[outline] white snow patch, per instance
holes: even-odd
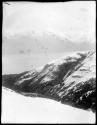
[[[44,83],[45,82],[53,80],[51,78],[46,76],[47,77],[44,77],[42,81],[39,83]]]
[[[68,84],[74,81],[76,85],[76,83],[77,83],[86,81],[90,79],[91,78],[96,78],[96,58],[95,60],[96,57],[94,53],[93,55],[89,56],[88,54],[87,58],[82,62],[83,65],[76,71],[69,76],[65,81],[65,85],[70,85]],[[80,71],[83,69],[87,70],[85,71]],[[75,76],[80,76],[80,78],[78,77],[72,77]]]
[[[41,98],[36,98],[26,97],[13,92],[11,92],[7,90],[3,89],[2,94],[2,111],[1,122],[4,123],[95,123],[95,114],[89,111],[85,111],[81,109],[74,108],[70,106],[62,104],[53,100]]]
[[[70,60],[72,63],[72,61],[76,61],[75,58],[80,58],[80,56],[77,52],[73,52],[72,54],[71,52],[69,56],[69,54],[65,56],[63,56],[48,63],[48,64],[61,65],[63,63],[68,62],[65,60],[69,57],[75,57]],[[85,53],[84,51],[83,53]]]
[[[31,77],[27,78],[24,78],[15,83],[15,84],[19,84],[18,85],[27,80],[29,80],[33,78]]]
[[[36,72],[36,70],[32,70],[22,76],[21,78],[23,78],[27,76],[34,75]]]

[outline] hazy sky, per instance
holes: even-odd
[[[71,52],[72,51],[81,51],[90,50],[94,48],[95,48],[95,41],[96,15],[96,5],[94,1],[75,1],[71,2],[46,3],[24,2],[12,2],[8,3],[11,5],[5,4],[3,4],[3,69],[4,73],[15,72],[21,72],[23,71],[32,69],[32,64],[34,67],[38,67],[48,63],[48,62],[58,58],[65,55],[67,51]]]
[[[79,38],[84,35],[85,37],[85,35],[92,39],[93,39],[91,42],[95,39],[95,21],[96,13],[95,8],[96,6],[95,1],[75,1],[71,2],[45,3],[25,2],[10,2],[10,5],[4,4],[3,7],[3,27],[4,35],[7,36],[13,35],[18,33],[24,34],[28,34],[33,32],[40,33],[47,31],[45,32],[50,32],[55,33],[62,36],[67,36],[75,40],[75,39]]]

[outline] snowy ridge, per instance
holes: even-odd
[[[18,79],[18,82],[17,80],[15,84],[18,85],[24,82],[25,81],[32,79],[37,73],[37,71],[33,69],[34,70],[29,71]]]
[[[73,74],[69,76],[67,80],[65,80],[65,84],[67,84],[71,82],[76,81],[76,83],[83,81],[85,81],[91,78],[91,77],[95,78],[96,77],[96,73],[95,62],[96,61],[95,58],[96,57],[95,54],[91,57],[89,59],[90,54],[92,54],[91,52],[82,63],[82,65],[78,70],[73,73],[71,73]]]
[[[96,67],[96,52],[94,51],[90,51],[88,52],[84,52],[74,53],[65,57],[60,58],[49,63],[43,67],[42,67],[38,69],[29,71],[23,74],[3,76],[3,86],[4,86],[20,93],[26,93],[23,95],[31,96],[31,92],[32,94],[32,95],[36,93],[36,95],[42,97],[49,98],[62,102],[63,104],[67,103],[75,107],[81,108],[86,110],[91,109],[94,113],[96,109],[95,107],[96,97]]]

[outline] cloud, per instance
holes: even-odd
[[[85,36],[79,39],[80,40],[75,42],[70,38],[69,40],[69,37],[63,37],[57,34],[50,33],[46,32],[48,33],[45,32],[44,34],[40,36],[34,35],[35,36],[31,35],[33,36],[25,35],[26,36],[22,35],[20,35],[16,36],[18,35],[8,38],[6,38],[3,43],[3,52],[6,54],[19,54],[17,53],[24,54],[44,54],[46,55],[52,53],[62,53],[70,51],[75,51],[90,50],[95,48],[95,46],[94,42],[90,42],[90,40],[85,37]]]
[[[95,19],[96,15],[95,6],[95,2],[80,2],[82,1],[77,2],[73,1],[75,2],[65,2],[45,4],[32,3],[27,2],[21,3],[23,2],[18,2],[12,3],[9,7],[8,5],[4,6],[4,10],[3,17],[4,15],[3,24],[4,34],[14,34],[12,35],[19,33],[24,34],[28,32],[30,33],[32,30],[40,32],[44,32],[47,28],[54,30],[52,31],[58,32],[61,34],[65,33],[71,35],[71,37],[75,37],[76,34],[76,32],[78,37],[81,33],[89,33],[88,37],[89,35],[90,37],[90,31],[92,36],[92,32],[95,33]]]

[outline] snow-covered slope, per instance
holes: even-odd
[[[82,52],[73,54],[72,54],[66,57],[61,58],[57,60],[51,62],[46,65],[42,68],[34,70],[33,70],[19,74],[5,75],[3,77],[3,86],[4,86],[20,93],[24,95],[31,96],[39,96],[49,98],[62,102],[62,103],[71,105],[75,107],[86,109],[90,109],[93,111],[97,110],[96,109],[95,102],[96,104],[96,53],[97,52],[93,51]]]
[[[28,98],[19,94],[10,91],[3,88],[2,91],[2,111],[1,122],[4,123],[95,123],[95,114],[91,112],[85,111],[80,109],[74,108],[70,106],[64,105],[60,103],[53,100],[42,98]]]

